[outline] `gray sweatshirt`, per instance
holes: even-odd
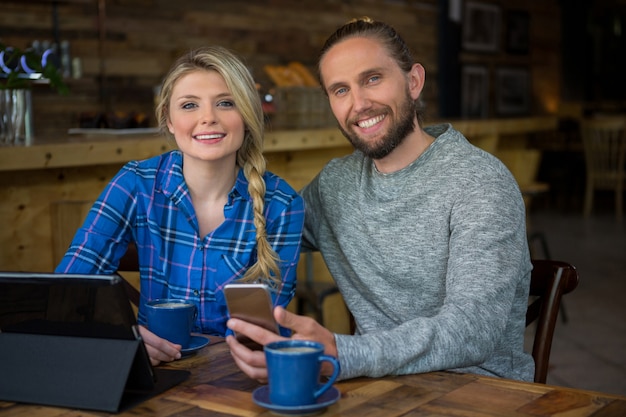
[[[472,145],[450,125],[439,125],[425,129],[437,140],[407,168],[390,174],[378,173],[372,160],[357,151],[343,158],[332,160],[302,192],[306,205],[304,245],[320,251],[357,324],[356,336],[335,334],[342,379],[360,376],[378,377],[389,374],[419,373],[440,370],[451,370],[533,381],[534,362],[523,346],[531,265],[526,235],[524,203],[515,179],[497,158]]]

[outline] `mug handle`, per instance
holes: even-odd
[[[317,359],[320,363],[324,361],[330,362],[333,366],[333,372],[326,383],[319,388],[314,394],[315,399],[316,399],[329,389],[333,385],[339,374],[340,370],[340,364],[336,358],[328,355],[322,355]]]

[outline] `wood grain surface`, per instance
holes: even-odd
[[[385,416],[448,416],[463,417],[542,416],[593,417],[626,416],[626,397],[588,391],[465,374],[446,372],[431,373],[381,378],[359,378],[340,382],[335,385],[342,392],[339,401],[320,412],[319,416]],[[191,370],[191,377],[182,384],[119,415],[124,416],[151,416],[162,417],[185,416],[240,416],[244,417],[271,416],[271,412],[255,404],[252,399],[252,391],[261,385],[240,372],[233,361],[227,346],[222,339],[212,337],[212,343],[194,355],[167,365],[167,367]],[[0,402],[0,416],[69,417],[83,417],[108,415],[103,413],[4,402]]]

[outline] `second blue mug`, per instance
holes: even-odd
[[[312,341],[296,340],[285,340],[267,344],[264,348],[268,370],[269,390],[270,402],[275,405],[286,406],[299,406],[315,404],[317,399],[332,386],[340,373],[340,365],[336,358],[323,354],[324,346],[320,343]],[[320,384],[320,376],[321,364],[325,361],[330,363],[333,367],[333,373],[324,384]]]

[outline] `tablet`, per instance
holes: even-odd
[[[0,357],[11,358],[0,363],[0,400],[50,405],[113,412],[125,410],[174,386],[188,378],[190,372],[183,370],[153,368],[138,330],[135,316],[130,303],[123,278],[118,275],[91,275],[15,272],[0,272]]]

